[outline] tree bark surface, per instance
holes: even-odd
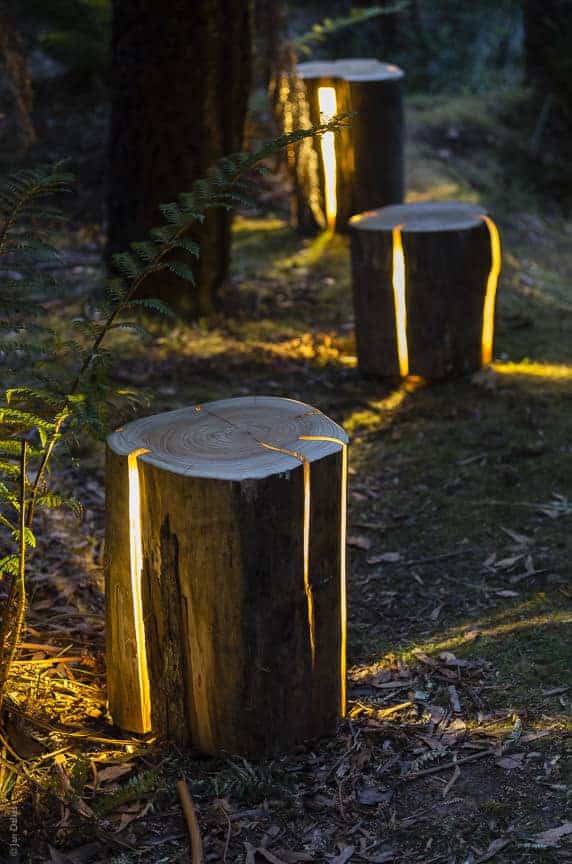
[[[139,732],[149,731],[212,754],[226,752],[258,757],[284,751],[306,738],[332,732],[345,703],[345,480],[347,438],[343,430],[321,413],[303,403],[269,397],[245,397],[184,409],[134,422],[108,438],[106,558],[108,690],[111,714],[120,727]],[[144,623],[144,664],[148,681],[148,706],[142,689],[133,606],[133,580],[140,579],[141,613]],[[140,570],[133,570],[129,501],[133,504],[133,480],[139,485]]]
[[[407,344],[410,373],[432,380],[466,374],[481,368],[483,353],[483,322],[486,295],[493,262],[492,239],[483,210],[475,206],[453,202],[425,202],[384,208],[374,212],[355,216],[351,222],[352,280],[359,368],[366,375],[391,377],[400,375],[398,351],[394,278],[394,258],[395,230],[398,229],[403,249]],[[495,284],[492,306],[494,316]]]
[[[331,227],[338,231],[346,231],[351,216],[362,211],[402,201],[404,192],[404,123],[402,89],[403,72],[396,66],[371,59],[303,62],[296,67],[297,84],[293,84],[289,98],[297,104],[298,123],[302,124],[307,117],[313,125],[321,121],[317,91],[323,87],[333,87],[336,93],[337,113],[349,112],[353,114],[348,128],[341,129],[335,136],[337,212],[334,226],[328,225],[325,203],[324,163],[321,150],[322,138],[311,143],[317,168],[313,175],[296,165],[293,174],[296,222],[300,230],[309,232]]]
[[[221,156],[241,150],[250,81],[250,3],[239,0],[197,0],[191,5],[185,0],[114,0],[112,40],[112,102],[108,212],[109,218],[109,253],[127,250],[131,242],[146,239],[149,229],[162,223],[158,206],[175,200],[179,194],[190,190],[192,185]],[[230,215],[221,209],[210,211],[205,222],[195,233],[201,244],[196,287],[192,289],[173,274],[162,273],[149,282],[149,293],[166,301],[184,315],[211,315],[227,285],[230,249]]]

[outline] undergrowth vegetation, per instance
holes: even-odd
[[[521,33],[516,3],[486,3],[490,15],[469,53],[475,64],[460,64],[482,8],[455,5],[462,35],[456,43],[431,12],[430,75],[412,58],[429,56],[421,34],[405,28],[408,44],[397,42],[409,80],[425,92],[408,93],[408,186],[410,201],[460,197],[489,207],[500,227],[504,250],[493,366],[472,378],[435,385],[368,381],[359,376],[356,359],[347,237],[326,233],[302,240],[287,223],[288,193],[279,174],[264,185],[253,214],[242,212],[246,189],[239,184],[220,204],[239,204],[233,237],[233,277],[238,302],[230,315],[192,323],[147,313],[166,311],[134,291],[156,266],[170,266],[188,281],[198,249],[185,236],[175,237],[191,202],[168,205],[160,232],[116,261],[119,270],[103,284],[99,178],[76,201],[68,192],[72,179],[64,167],[20,174],[2,202],[0,346],[5,398],[0,408],[1,592],[13,613],[3,631],[4,709],[0,731],[0,839],[29,864],[107,861],[113,864],[167,864],[188,858],[188,842],[174,786],[183,775],[194,798],[207,860],[241,864],[322,862],[360,864],[561,864],[568,860],[572,633],[572,458],[572,262],[565,165],[551,124],[539,128],[539,101],[515,79],[512,50]],[[218,761],[115,729],[107,713],[104,664],[103,527],[104,478],[102,435],[128,415],[156,412],[246,393],[296,397],[320,407],[350,432],[349,715],[330,740],[312,741],[276,761],[252,764],[232,754]],[[44,118],[46,155],[59,157],[70,133],[81,169],[102,163],[103,109],[73,115],[67,102],[52,128]],[[374,19],[327,42],[343,54],[378,37]],[[86,4],[106,28],[108,3],[87,0]],[[192,211],[201,214],[211,192],[200,186]],[[51,198],[73,219],[61,224]],[[254,163],[241,156],[237,168],[249,172]],[[399,14],[411,23],[414,3]],[[76,22],[62,19],[63,30],[72,33]]]
[[[0,628],[0,709],[4,695],[4,689],[22,632],[26,607],[26,549],[35,548],[34,519],[37,509],[67,506],[79,514],[82,508],[76,497],[66,498],[52,491],[49,480],[52,457],[61,444],[69,449],[87,434],[102,439],[126,405],[137,405],[138,395],[134,388],[118,387],[108,373],[110,364],[118,361],[112,340],[117,331],[129,331],[146,340],[150,334],[141,321],[140,311],[172,315],[165,303],[145,295],[146,283],[162,271],[171,271],[192,291],[194,283],[192,261],[200,255],[199,245],[190,235],[193,227],[204,220],[207,209],[250,205],[253,181],[247,177],[275,152],[311,136],[335,131],[346,120],[342,115],[326,124],[275,138],[252,153],[241,153],[223,158],[176,201],[160,206],[164,224],[151,231],[149,240],[133,243],[130,250],[113,256],[113,272],[105,279],[101,296],[89,298],[78,315],[54,328],[45,324],[47,305],[56,297],[58,286],[53,278],[42,276],[42,264],[57,259],[57,251],[50,242],[48,228],[63,216],[45,200],[68,191],[73,178],[61,168],[22,170],[9,177],[0,191],[0,261],[4,261],[0,298],[0,347],[7,384],[0,412],[0,524],[16,548],[0,556],[0,575],[10,582]]]

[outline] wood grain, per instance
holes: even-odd
[[[368,58],[299,63],[295,70],[302,87],[296,87],[296,99],[305,99],[307,116],[312,124],[319,123],[318,90],[322,87],[332,87],[336,90],[337,113],[349,112],[353,114],[349,127],[340,130],[335,137],[337,202],[336,231],[346,231],[352,215],[372,208],[402,202],[404,193],[404,121],[402,87],[403,71],[396,66]],[[314,188],[315,181],[301,161],[294,177],[297,224],[300,230],[309,232],[323,229],[327,223],[324,199],[324,174],[319,140],[314,140],[318,179],[318,189]]]
[[[469,204],[453,202],[424,202],[387,207],[354,216],[351,221],[352,279],[359,367],[367,375],[392,377],[399,374],[392,277],[393,229],[400,228],[405,264],[408,351],[410,373],[429,379],[439,379],[471,373],[481,367],[483,318],[487,282],[492,263],[491,240],[482,209]]]
[[[118,588],[129,584],[129,525],[125,518],[128,454],[133,450],[149,450],[137,459],[141,493],[142,587],[152,731],[208,753],[241,753],[252,758],[283,751],[305,738],[333,731],[340,709],[342,682],[342,581],[345,550],[341,546],[344,431],[329,418],[304,403],[272,397],[246,397],[192,407],[135,421],[109,437],[108,503],[107,508],[108,673],[111,714],[121,727],[141,732],[140,719],[133,652],[124,650],[129,631],[125,603],[117,606]],[[312,631],[305,579],[305,560],[312,601]]]

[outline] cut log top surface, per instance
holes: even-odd
[[[284,398],[260,396],[235,398],[197,405],[133,421],[108,437],[108,445],[117,454],[126,456],[137,451],[141,460],[173,473],[189,476],[238,481],[263,478],[300,467],[303,460],[311,462],[336,452],[348,439],[344,430],[320,411],[302,402]],[[326,440],[305,440],[304,436]]]
[[[394,80],[402,78],[404,74],[402,70],[394,64],[384,63],[372,58],[346,58],[333,61],[316,61],[297,64],[297,74],[301,79],[332,78],[337,78],[349,81],[360,82]]]
[[[445,202],[423,202],[389,206],[380,209],[359,214],[351,218],[350,226],[354,229],[385,232],[398,227],[405,233],[452,231],[471,229],[481,224],[485,210],[477,206],[460,202],[447,201]]]

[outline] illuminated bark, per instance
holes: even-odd
[[[334,141],[334,157],[332,161],[325,141],[308,142],[291,163],[294,191],[294,218],[299,230],[309,232],[327,228],[344,231],[352,214],[384,205],[402,202],[404,192],[404,122],[401,84],[404,73],[395,66],[368,59],[304,62],[296,67],[297,78],[283,82],[281,99],[285,130],[325,120],[331,112],[322,108],[324,91],[334,90],[337,113],[353,112],[350,127],[337,132]],[[330,192],[332,164],[335,182],[333,197]],[[332,196],[335,200],[335,212],[329,205]],[[307,170],[313,159],[313,171]]]
[[[338,715],[345,713],[345,548],[347,441],[344,431],[320,412],[294,400],[248,397],[198,406],[134,422],[108,438],[108,481],[106,547],[109,705],[116,724],[132,731],[150,731],[213,754],[224,751],[256,757],[284,751],[306,738],[333,731]],[[133,524],[135,492],[129,466],[138,468],[139,524]],[[137,637],[141,623],[133,619],[139,591],[145,638]],[[144,694],[142,668],[148,679],[148,698]],[[150,723],[144,725],[146,698]],[[140,542],[141,566],[135,560]],[[133,587],[139,571],[141,585]]]
[[[385,208],[356,216],[351,221],[352,277],[359,367],[365,375],[393,377],[412,374],[431,380],[467,374],[492,361],[496,292],[501,263],[500,241],[496,225],[479,207],[453,202],[426,202]]]

